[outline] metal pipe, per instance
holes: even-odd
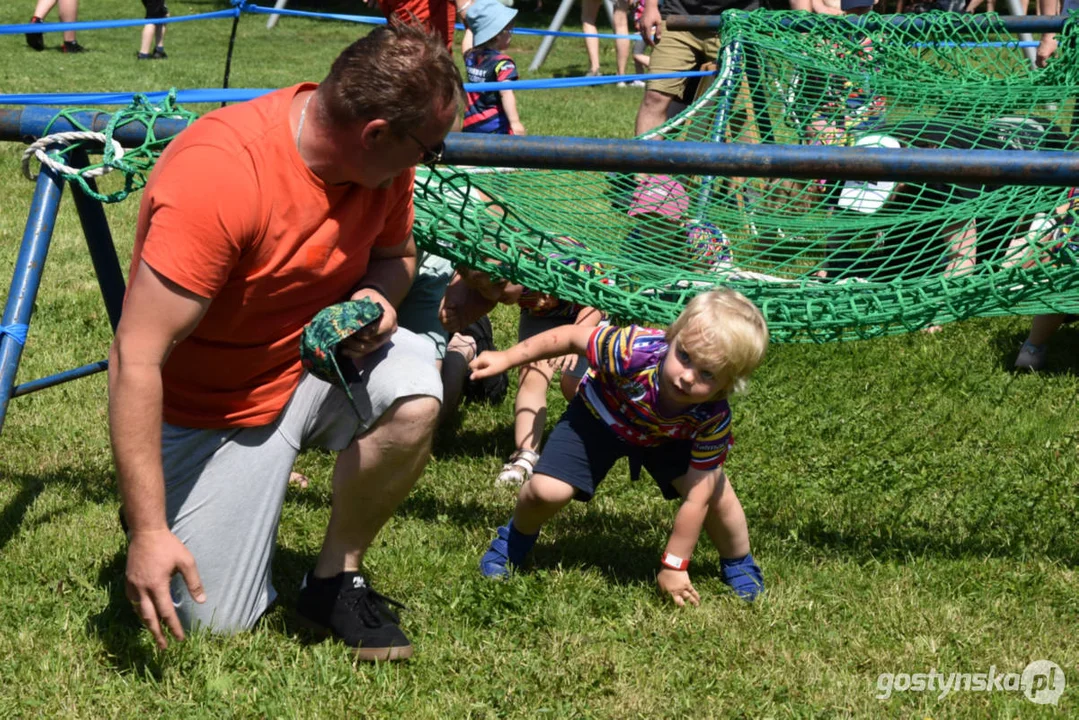
[[[43,136],[47,127],[49,133],[77,130],[81,129],[63,117],[57,117],[63,108],[44,106],[28,106],[16,109],[0,109],[0,141],[11,141],[29,143]],[[142,123],[130,122],[116,129],[113,137],[126,147],[139,146],[145,141],[146,132]],[[104,132],[112,115],[106,112],[75,112],[72,117],[93,132]],[[154,125],[154,133],[158,139],[170,138],[178,134],[189,125],[184,120],[161,118]]]
[[[524,137],[453,133],[447,138],[444,159],[446,164],[627,173],[640,172],[699,175],[880,180],[928,182],[937,181],[972,184],[1047,186],[1079,185],[1079,152],[964,150],[909,148],[904,149],[621,140],[528,136]]]
[[[3,315],[0,325],[29,325],[56,219],[64,184],[58,175],[49,167],[42,167],[31,203],[30,210]],[[0,340],[0,431],[2,429],[8,403],[11,397],[23,347],[9,335],[1,335]]]
[[[108,370],[108,360],[102,360],[85,365],[15,386],[12,391],[11,397],[17,397],[73,380],[99,373]]]
[[[103,205],[100,201],[83,193],[81,187],[73,183],[72,193],[97,279],[104,301],[111,326],[114,332],[118,326],[125,292],[125,282]],[[90,162],[84,150],[80,149],[69,154],[74,167],[86,167]],[[87,183],[91,190],[97,192],[96,180],[89,178]]]
[[[1067,16],[1016,16],[994,18],[978,15],[972,16],[957,14],[960,19],[948,30],[962,33],[964,26],[992,30],[1002,28],[1013,33],[1032,33],[1061,32]],[[800,18],[792,17],[781,21],[784,26],[793,31],[808,32],[820,23],[835,22],[849,23],[867,30],[880,29],[882,22],[896,29],[917,28],[929,23],[927,19],[914,15],[847,16],[814,15]],[[714,30],[719,28],[723,22],[722,15],[696,16],[684,16],[672,15],[665,18],[667,30]]]

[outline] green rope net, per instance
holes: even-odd
[[[452,167],[421,174],[417,181],[417,240],[424,249],[566,299],[596,306],[620,320],[670,323],[691,296],[711,286],[733,286],[759,304],[778,341],[820,341],[901,333],[968,317],[1079,311],[1079,256],[1067,237],[1075,205],[1068,188],[767,178],[707,177],[674,173],[665,176]],[[929,12],[901,26],[871,14],[865,30],[851,21],[801,13],[725,12],[715,79],[689,108],[645,138],[658,140],[867,147],[1023,150],[1071,150],[1076,145],[1079,68],[1076,21],[1067,22],[1049,68],[1035,71],[1017,48],[999,46],[1011,38],[997,17]]]
[[[77,183],[85,194],[105,203],[121,202],[130,194],[143,188],[157,159],[172,137],[158,138],[153,127],[159,119],[173,119],[185,121],[189,124],[197,118],[197,114],[179,107],[176,102],[176,90],[174,87],[159,104],[153,104],[144,94],[136,94],[130,106],[114,113],[104,131],[106,139],[103,151],[96,141],[76,141],[47,155],[64,163],[66,156],[78,150],[103,154],[100,162],[87,165],[75,173],[65,172],[60,173],[65,180]],[[113,135],[117,130],[133,123],[142,124],[145,129],[145,140],[137,147],[124,149],[122,157],[118,157],[112,142]],[[99,169],[119,171],[123,177],[123,187],[110,193],[103,193],[93,187],[91,171]],[[89,132],[90,128],[77,120],[77,113],[96,112],[93,108],[64,109],[56,115],[41,135],[46,136],[57,120],[64,119],[77,129]]]

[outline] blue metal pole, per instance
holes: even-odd
[[[645,172],[664,174],[771,177],[812,179],[819,178],[924,182],[937,181],[971,184],[1044,186],[1079,185],[1079,152],[926,149],[922,148],[876,148],[618,140],[532,136],[503,136],[453,132],[446,140],[445,164],[628,173]]]
[[[0,325],[25,327],[29,325],[63,190],[63,181],[50,168],[42,167],[32,201],[3,316]],[[0,431],[2,429],[8,403],[10,399],[23,347],[10,334],[0,335]]]
[[[108,360],[102,360],[93,363],[18,385],[13,388],[11,397],[17,397],[73,380],[106,371],[108,367]]]
[[[85,194],[77,184],[73,184],[72,193],[98,282],[106,307],[110,323],[114,332],[118,326],[125,292],[125,281],[102,203],[96,199]],[[80,149],[69,154],[75,168],[85,167],[90,163],[86,153]],[[96,192],[98,188],[93,178],[86,180],[89,187]]]
[[[0,109],[0,141],[30,142],[45,135],[46,128],[51,133],[77,130],[82,129],[62,117],[56,118],[63,108],[44,106],[28,106],[16,109]],[[130,122],[116,129],[113,137],[126,147],[137,147],[145,141],[146,132],[142,123]],[[106,112],[79,112],[71,114],[75,120],[95,132],[104,132],[111,118],[111,114]],[[178,134],[189,125],[186,121],[163,118],[154,123],[154,132],[158,139],[170,138]]]
[[[972,17],[957,13],[957,20],[950,29],[961,34],[964,28],[989,29],[1003,28],[1012,33],[1033,33],[1060,32],[1068,16],[1014,16],[993,18],[980,15]],[[792,17],[783,21],[784,26],[793,31],[808,32],[821,23],[849,23],[866,30],[877,30],[884,24],[896,29],[920,28],[930,21],[916,15],[838,16],[814,15],[799,17]],[[667,30],[716,30],[723,24],[722,15],[697,16],[672,15],[665,18]]]

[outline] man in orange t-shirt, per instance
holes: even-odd
[[[129,287],[109,362],[109,423],[128,535],[127,596],[161,648],[166,645],[162,624],[178,639],[197,626],[228,633],[250,628],[276,598],[270,568],[283,499],[293,462],[301,449],[315,446],[337,451],[330,522],[315,566],[304,578],[296,610],[303,621],[355,648],[360,659],[399,659],[413,652],[392,609],[358,572],[364,553],[425,467],[442,391],[429,344],[397,326],[395,308],[408,291],[415,269],[412,188],[416,163],[434,163],[464,99],[460,75],[441,40],[418,27],[396,23],[377,29],[341,52],[322,84],[302,84],[210,113],[177,137],[162,155],[142,196]],[[361,378],[350,383],[355,409],[343,389],[302,371],[298,343],[304,325],[324,306],[365,297],[384,308],[378,326],[345,340],[340,348],[358,366]]]

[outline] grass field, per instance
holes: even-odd
[[[795,717],[1064,717],[1079,714],[1079,579],[1074,568],[1079,560],[1079,331],[1065,327],[1051,347],[1049,372],[1016,376],[1008,370],[1029,324],[1024,317],[951,324],[941,332],[827,346],[774,346],[747,394],[734,400],[736,445],[727,466],[747,512],[755,554],[765,572],[769,591],[752,606],[726,595],[714,549],[702,542],[693,565],[702,607],[677,611],[655,595],[654,570],[675,512],[652,487],[615,471],[593,504],[571,507],[543,533],[532,570],[502,584],[481,581],[476,563],[494,528],[510,515],[514,495],[491,482],[512,446],[510,401],[498,408],[466,407],[456,428],[442,434],[425,475],[366,558],[378,589],[408,604],[403,623],[418,651],[407,665],[355,666],[342,645],[308,643],[289,612],[303,572],[313,563],[328,516],[330,455],[309,452],[297,466],[314,480],[310,489],[288,491],[274,571],[282,602],[253,633],[230,638],[194,637],[159,653],[139,626],[123,595],[124,541],[116,521],[117,498],[106,427],[106,382],[101,374],[12,401],[0,441],[0,717]],[[2,92],[129,90],[220,86],[230,20],[175,25],[167,39],[169,61],[135,64],[138,28],[81,33],[86,55],[31,52],[19,36],[0,36]],[[20,372],[22,381],[105,357],[111,334],[69,197],[62,207]],[[271,32],[261,18],[245,17],[240,25],[231,86],[274,87],[320,77],[334,56],[358,32],[354,26],[286,18]],[[519,92],[522,119],[533,134],[628,137],[639,92],[610,88]],[[881,673],[1016,673],[1038,658],[1061,665],[1070,684],[1056,707],[1032,705],[1020,692],[895,692],[882,701]],[[22,146],[0,144],[0,278],[10,277],[33,191],[18,169]],[[560,40],[542,75],[579,75],[587,68],[581,42]],[[130,255],[137,199],[107,210],[123,263]],[[84,2],[86,20],[142,16],[135,0]],[[0,23],[25,22],[32,2],[0,4]],[[220,8],[224,2],[170,2],[174,16]],[[496,315],[498,340],[505,345],[515,330],[511,312]],[[525,68],[539,41],[517,37],[514,52]],[[544,27],[550,18],[524,14],[520,26]],[[607,44],[603,63],[613,66],[613,48]]]

